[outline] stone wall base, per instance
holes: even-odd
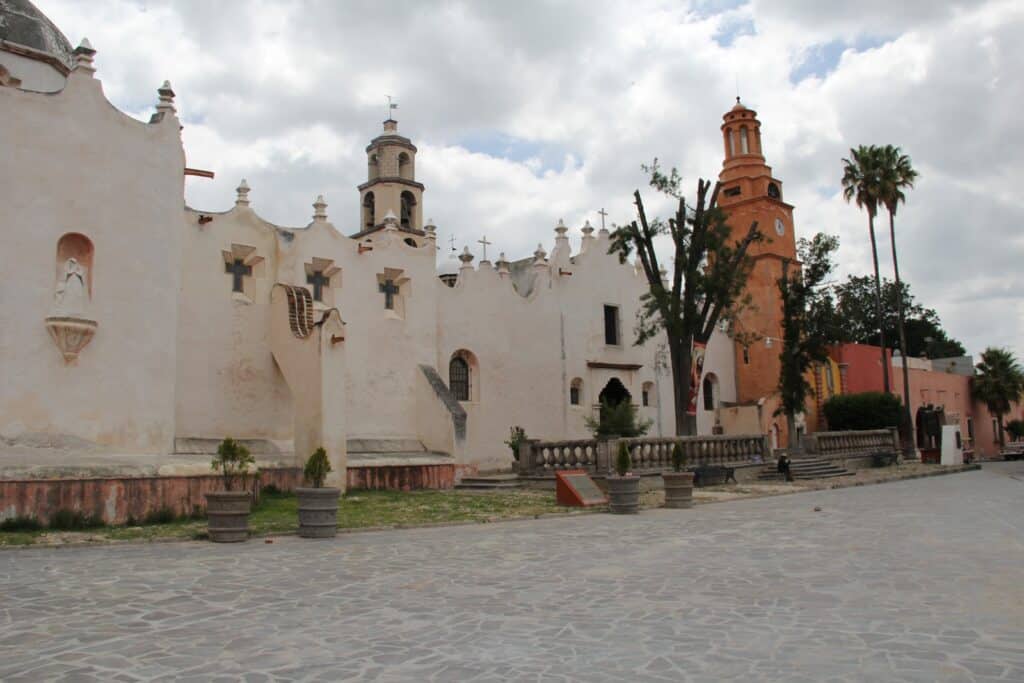
[[[347,485],[349,490],[399,490],[406,491],[420,489],[452,489],[456,482],[456,464],[432,464],[428,465],[355,467],[347,468]]]
[[[204,513],[206,508],[205,493],[224,489],[221,478],[214,475],[46,479],[26,480],[0,480],[0,519],[19,517],[32,517],[45,524],[60,510],[79,512],[110,525],[124,524],[130,519],[141,521],[152,513],[170,509],[177,517]],[[260,473],[261,487],[272,485],[283,491],[290,491],[301,483],[302,471],[298,468],[263,468]]]

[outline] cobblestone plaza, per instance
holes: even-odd
[[[232,546],[186,543],[0,551],[0,681],[264,680],[471,681],[1024,681],[1024,463],[998,463],[970,473],[881,485],[706,505],[690,510],[651,510],[633,518],[598,515],[485,525],[349,534],[328,542],[283,538]]]

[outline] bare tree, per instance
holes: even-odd
[[[639,189],[634,192],[637,219],[625,225],[617,226],[611,237],[610,253],[617,253],[623,263],[636,251],[649,285],[649,291],[642,296],[636,324],[636,344],[642,344],[664,331],[667,341],[673,384],[676,435],[696,434],[696,417],[688,414],[688,407],[700,384],[699,372],[693,377],[693,343],[706,344],[719,320],[732,314],[745,301],[743,294],[752,262],[747,253],[750,244],[763,239],[755,220],[741,239],[733,241],[724,212],[716,205],[720,184],[699,179],[695,206],[688,207],[680,190],[681,178],[676,169],[663,174],[656,158],[651,165],[642,167],[650,176],[649,186],[679,201],[675,215],[665,220],[648,218]],[[671,242],[671,282],[665,282],[654,241],[660,236],[667,236]]]

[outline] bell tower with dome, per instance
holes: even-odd
[[[740,314],[734,324],[735,330],[759,339],[745,346],[737,342],[735,352],[737,400],[743,404],[771,398],[777,391],[782,343],[782,322],[781,301],[777,286],[784,260],[797,261],[793,219],[793,206],[783,200],[782,183],[774,177],[763,155],[761,125],[754,110],[747,108],[737,96],[736,104],[723,117],[724,162],[719,177],[721,184],[718,203],[726,214],[734,239],[739,239],[754,220],[758,222],[765,241],[750,246],[753,265],[746,289],[751,298],[751,306]]]
[[[383,228],[389,213],[397,219],[399,230],[420,236],[424,235],[422,219],[422,197],[424,186],[415,180],[415,158],[417,149],[408,138],[397,134],[397,121],[390,118],[383,123],[383,133],[372,140],[366,149],[368,166],[368,180],[358,187],[360,194],[360,230],[353,237],[361,237]]]

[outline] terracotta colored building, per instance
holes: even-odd
[[[997,423],[985,405],[971,400],[971,383],[975,372],[971,357],[933,360],[913,358],[908,359],[911,416],[917,417],[922,408],[930,406],[943,408],[947,422],[959,424],[968,447],[973,447],[978,457],[994,457],[999,452]],[[844,344],[833,347],[831,356],[839,366],[843,393],[858,393],[868,391],[883,391],[883,381],[879,347],[860,344]],[[898,355],[890,358],[891,366],[890,376],[893,392],[902,397],[903,377],[901,360]],[[1024,410],[1019,404],[1015,404],[1004,420],[1024,418]]]
[[[734,332],[759,336],[759,341],[749,344],[735,343],[735,356],[737,402],[741,405],[759,405],[763,431],[769,433],[782,445],[787,439],[785,420],[772,417],[778,404],[778,386],[782,329],[781,302],[777,284],[786,260],[797,261],[793,219],[793,206],[783,201],[782,182],[774,177],[763,155],[761,125],[754,110],[746,108],[737,97],[737,104],[723,116],[722,130],[725,156],[719,179],[722,184],[718,201],[721,208],[726,212],[734,241],[741,239],[755,220],[766,240],[751,246],[750,252],[754,262],[746,287],[752,303],[733,323]]]

